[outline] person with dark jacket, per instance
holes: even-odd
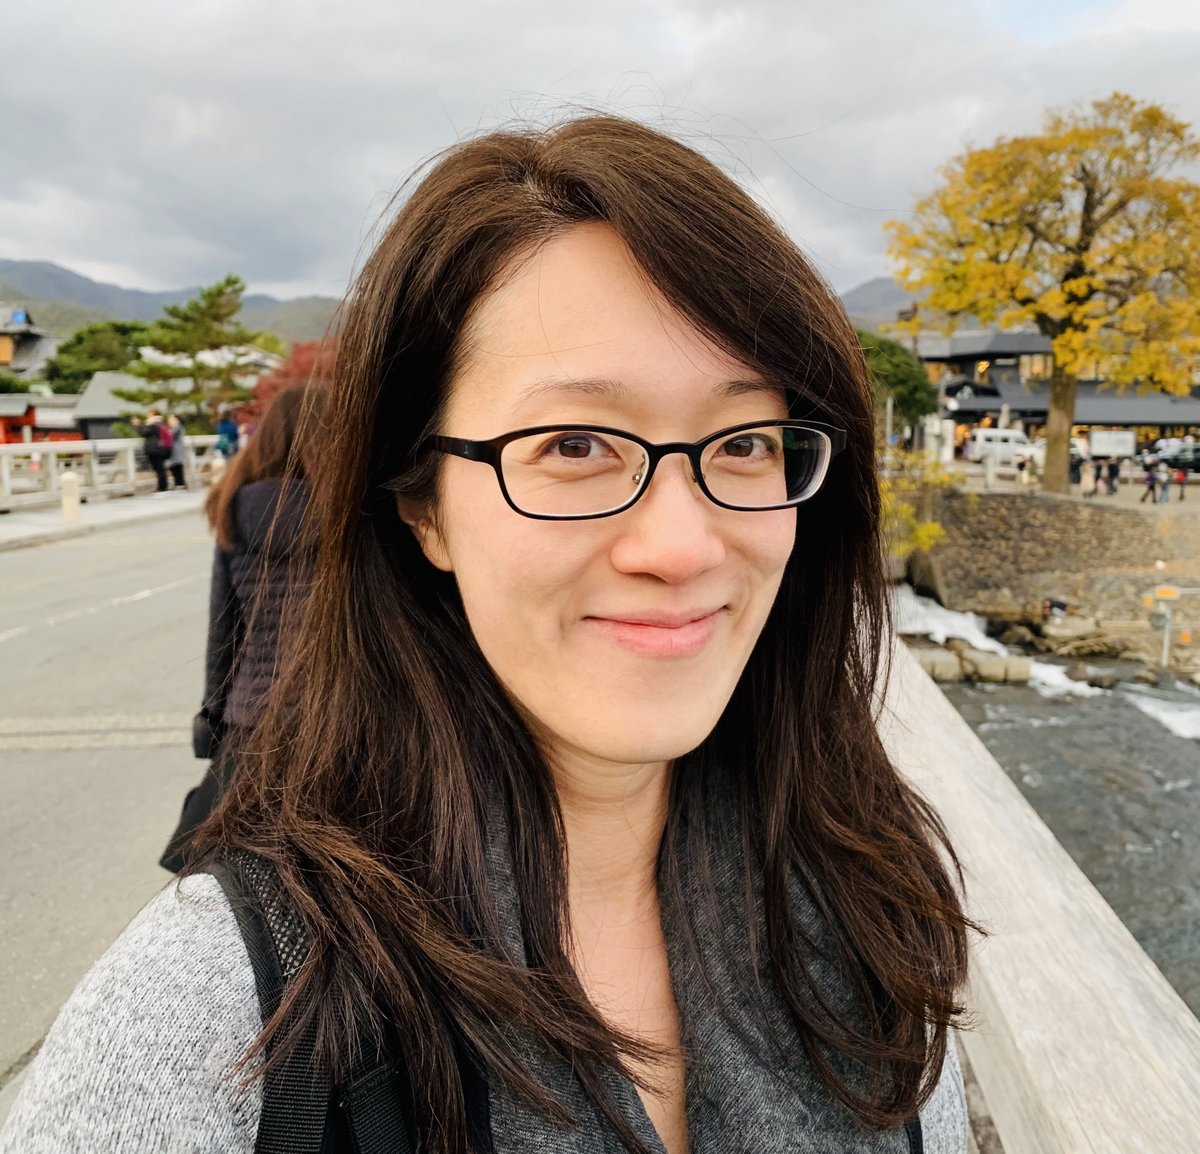
[[[144,453],[156,479],[156,490],[159,494],[168,490],[166,464],[171,454],[169,429],[165,424],[159,410],[151,407],[143,424],[140,418],[135,417],[132,422],[135,428],[140,430],[144,444]]]
[[[212,571],[204,704],[193,725],[193,746],[196,757],[212,759],[202,782],[187,794],[178,826],[159,862],[174,873],[183,867],[191,834],[209,815],[231,777],[242,740],[257,719],[275,674],[280,629],[289,591],[304,569],[303,525],[309,497],[296,445],[305,390],[299,387],[282,392],[269,409],[255,438],[208,496],[206,511],[217,538]]]

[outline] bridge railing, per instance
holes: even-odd
[[[140,437],[104,440],[36,442],[0,445],[0,511],[53,505],[60,499],[62,474],[69,469],[79,477],[82,499],[129,495],[155,486],[145,460]],[[186,436],[185,476],[190,484],[200,483],[209,478],[216,455],[217,436],[213,435]]]
[[[978,1026],[959,1035],[1007,1154],[1191,1154],[1200,1148],[1200,1023],[961,717],[906,650],[898,648],[880,732],[898,765],[940,812],[967,873],[969,911],[991,934],[974,948],[969,998]]]

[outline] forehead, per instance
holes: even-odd
[[[764,385],[758,373],[721,349],[680,314],[649,281],[618,234],[606,224],[584,224],[557,236],[513,267],[475,307],[464,333],[463,354],[447,400],[449,420],[487,423],[489,429],[473,428],[472,435],[492,435],[516,424],[574,416],[580,410],[619,409],[634,417],[666,411],[699,417],[753,391],[779,392]]]

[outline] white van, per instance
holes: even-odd
[[[1033,446],[1025,433],[1019,430],[987,427],[973,430],[966,447],[966,456],[969,461],[980,462],[992,457],[998,465],[1014,465],[1018,456],[1029,458],[1033,455]]]

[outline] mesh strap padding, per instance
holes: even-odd
[[[252,854],[237,852],[226,861],[207,866],[225,890],[244,938],[253,968],[264,1023],[278,1008],[286,982],[293,979],[307,955],[309,943],[303,923],[283,893],[272,864]],[[333,1092],[328,1071],[315,1060],[316,1024],[311,1018],[283,1063],[268,1071],[264,1079],[262,1111],[255,1146],[256,1154],[320,1154]]]

